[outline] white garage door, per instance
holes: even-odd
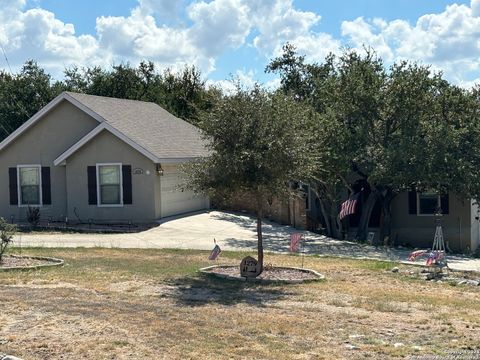
[[[194,194],[192,191],[182,191],[178,189],[181,179],[179,173],[167,173],[160,177],[161,185],[161,217],[166,217],[191,212],[206,209],[209,207],[209,202],[207,197]]]

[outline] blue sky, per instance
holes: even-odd
[[[248,84],[257,81],[273,86],[278,82],[273,75],[264,74],[264,69],[269,60],[280,53],[282,45],[289,40],[308,60],[320,62],[328,52],[338,53],[346,46],[362,51],[364,45],[373,47],[388,65],[403,58],[431,65],[436,70],[442,71],[449,80],[462,86],[469,87],[480,81],[480,0],[451,1],[441,0],[343,0],[339,1],[313,0],[106,0],[67,1],[63,0],[0,0],[0,41],[15,72],[27,58],[35,59],[57,78],[61,78],[63,68],[70,66],[109,66],[127,61],[134,65],[143,59],[154,61],[160,68],[169,67],[178,68],[190,63],[198,66],[209,80],[228,87],[225,81],[232,74]],[[0,60],[0,68],[8,68],[3,56]]]

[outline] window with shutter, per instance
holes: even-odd
[[[118,163],[103,163],[96,165],[97,200],[97,205],[101,207],[108,207],[123,206],[124,202],[123,185],[123,179],[122,164]]]
[[[40,206],[43,204],[42,199],[42,188],[41,165],[17,165],[18,200],[19,206]]]

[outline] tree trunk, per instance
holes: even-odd
[[[257,252],[259,268],[259,274],[264,271],[263,270],[264,258],[263,243],[262,224],[262,214],[261,210],[257,212],[257,237],[258,241],[257,246]]]
[[[257,276],[263,272],[264,259],[263,240],[262,226],[263,210],[264,200],[263,195],[259,192],[256,197],[257,199],[257,213],[256,211],[257,219],[257,259],[259,267],[259,271]]]
[[[393,243],[390,238],[391,234],[391,203],[394,197],[391,191],[387,191],[387,194],[383,197],[381,202],[382,208],[382,212],[380,232],[380,242],[384,245],[389,245]],[[387,236],[389,240],[388,243],[385,243]]]
[[[335,225],[333,228],[334,230],[333,235],[334,235],[333,237],[337,239],[343,239],[344,237],[342,232],[343,228],[342,223],[337,214],[334,218],[332,215],[332,221],[333,221]]]
[[[374,191],[371,191],[362,209],[362,213],[360,218],[356,236],[359,241],[365,241],[367,237],[368,226],[371,217],[372,211],[378,198],[378,197]]]
[[[326,234],[328,237],[332,237],[332,229],[329,215],[326,211],[324,201],[317,195],[320,205],[320,209],[325,222],[326,230]]]

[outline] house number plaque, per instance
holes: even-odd
[[[259,275],[260,271],[260,265],[259,265],[257,260],[252,257],[248,256],[241,261],[240,268],[240,270],[241,276],[246,277],[256,277]]]

